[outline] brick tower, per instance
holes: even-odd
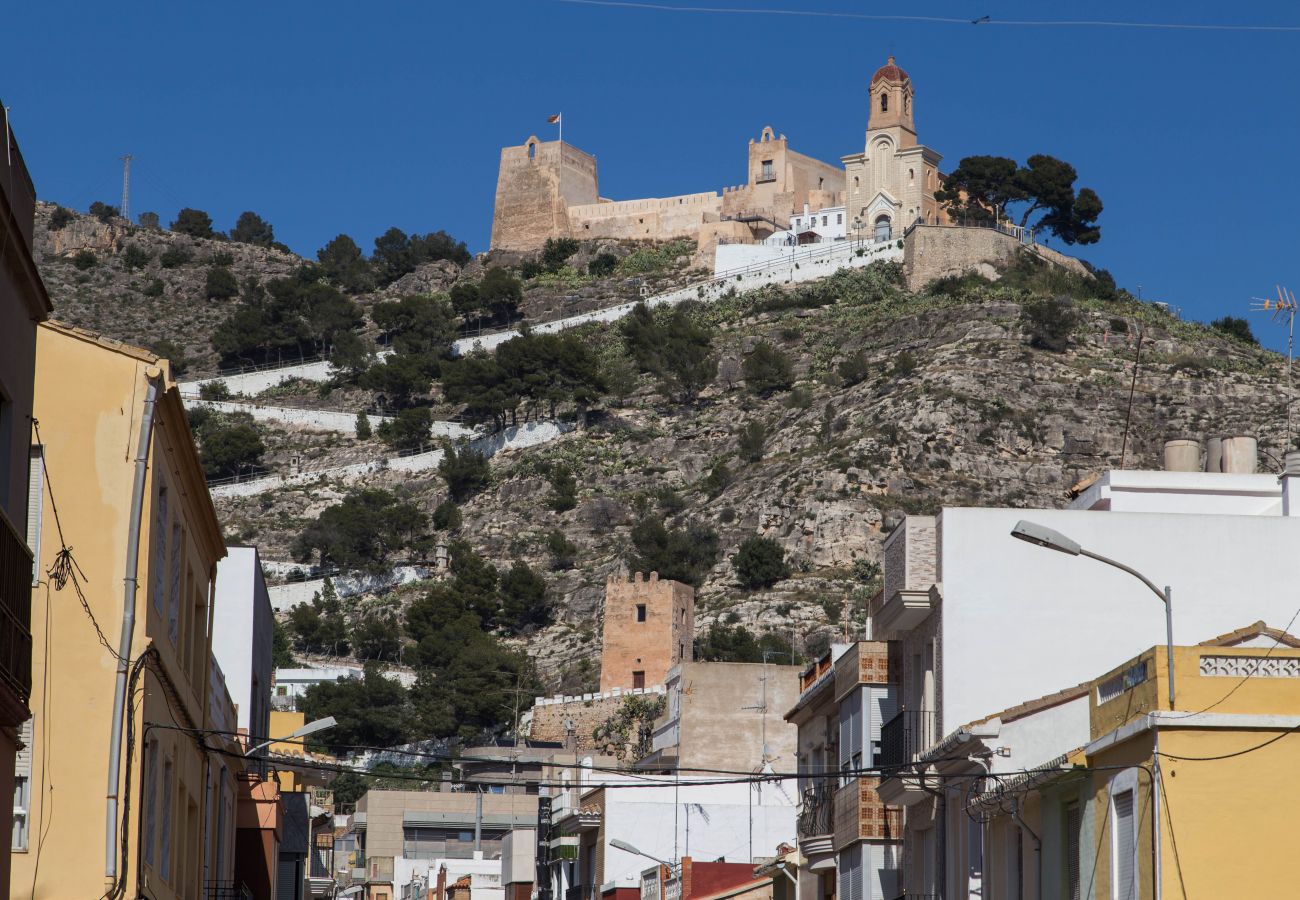
[[[604,617],[600,688],[602,692],[617,688],[638,688],[664,684],[667,672],[680,662],[693,660],[694,612],[694,590],[690,586],[671,580],[662,580],[653,572],[646,576],[634,572],[629,580],[611,576],[607,581]]]

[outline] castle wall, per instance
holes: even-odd
[[[996,278],[998,269],[1012,263],[1017,253],[1023,249],[1077,274],[1088,275],[1087,268],[1080,261],[1046,247],[1022,244],[1017,238],[991,228],[971,228],[921,225],[912,230],[905,242],[904,257],[904,277],[909,290],[918,291],[934,279],[974,272]]]
[[[656,572],[645,576],[633,574],[630,579],[612,577],[607,580],[601,664],[601,691],[663,684],[669,670],[679,662],[693,660],[694,620],[694,591],[690,586],[671,580],[659,580]],[[642,673],[642,684],[636,685],[635,672]],[[638,615],[638,607],[644,610],[643,617]]]
[[[494,208],[491,248],[526,251],[540,249],[547,238],[563,236],[569,233],[568,207],[596,203],[599,199],[597,165],[594,157],[560,141],[542,142],[531,136],[523,145],[502,148]]]
[[[678,238],[696,238],[703,223],[717,219],[721,210],[721,197],[713,191],[679,196],[622,201],[610,201],[568,207],[570,236],[577,238],[603,237],[624,239],[667,240]]]
[[[564,743],[571,730],[578,753],[600,750],[605,746],[594,741],[593,733],[596,727],[603,724],[616,714],[628,696],[641,695],[661,696],[664,692],[662,685],[643,691],[619,690],[587,695],[537,698],[531,713],[528,734],[532,741]]]

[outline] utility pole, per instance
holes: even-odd
[[[121,216],[129,221],[130,219],[129,204],[129,187],[130,167],[133,156],[129,153],[120,158],[123,162],[123,178],[122,197],[120,210]]]

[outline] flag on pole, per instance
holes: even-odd
[[[557,114],[549,116],[548,120],[548,124],[560,124],[562,120],[562,114]]]

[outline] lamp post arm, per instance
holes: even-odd
[[[1157,587],[1155,583],[1136,570],[1115,560],[1090,551],[1080,547],[1079,554],[1121,570],[1137,578],[1144,584],[1159,598],[1162,603],[1167,603],[1168,599],[1164,590]]]

